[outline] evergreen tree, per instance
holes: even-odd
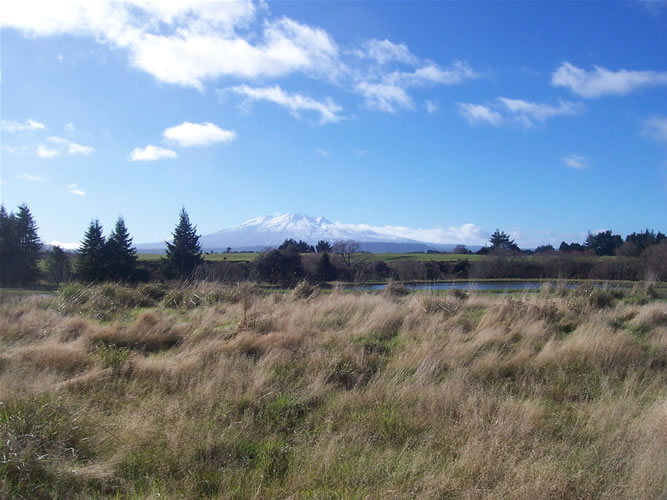
[[[56,245],[52,249],[47,258],[47,265],[48,273],[57,286],[62,282],[68,280],[71,274],[71,266],[69,258],[62,248]]]
[[[316,279],[319,281],[333,281],[337,279],[337,270],[335,266],[331,263],[330,258],[328,253],[323,253],[319,260],[316,271]]]
[[[78,252],[77,272],[82,279],[89,281],[105,280],[106,276],[106,245],[102,227],[98,219],[94,219],[90,223]]]
[[[136,272],[136,265],[137,261],[136,250],[132,245],[132,240],[126,227],[124,219],[120,215],[113,230],[106,242],[107,273],[109,278],[116,280],[131,280],[134,276]]]
[[[17,269],[18,279],[20,283],[30,283],[36,281],[39,276],[39,269],[38,265],[42,244],[37,233],[38,228],[26,203],[18,206],[18,212],[15,218],[15,224],[19,255],[18,256]]]
[[[325,240],[320,240],[317,242],[316,249],[317,253],[327,253],[331,251],[332,251],[332,244]]]
[[[194,270],[199,265],[203,262],[199,237],[196,233],[196,226],[191,225],[187,212],[182,208],[179,215],[179,221],[172,234],[173,238],[173,243],[167,242],[166,256],[162,261],[164,272],[169,277],[188,277]]]
[[[3,285],[12,285],[16,283],[17,279],[16,271],[19,252],[18,249],[18,239],[16,229],[15,218],[13,214],[8,214],[4,206],[0,204],[0,283]]]
[[[496,229],[489,240],[492,245],[492,250],[510,250],[519,251],[518,245],[511,239],[509,235],[498,229]]]

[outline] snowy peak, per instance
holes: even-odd
[[[237,226],[219,231],[210,235],[202,236],[202,245],[209,248],[242,247],[259,247],[278,246],[287,238],[306,241],[311,244],[315,244],[320,240],[333,241],[351,239],[360,242],[382,242],[415,243],[415,241],[393,235],[376,232],[362,225],[343,224],[331,221],[322,216],[314,217],[298,213],[258,217],[248,220]]]

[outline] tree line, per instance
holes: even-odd
[[[0,284],[4,286],[20,286],[37,282],[45,273],[55,284],[75,278],[84,281],[146,281],[151,277],[147,266],[139,264],[135,247],[123,217],[119,216],[110,234],[106,237],[98,219],[91,220],[73,260],[62,248],[55,246],[48,252],[42,252],[43,245],[38,235],[38,227],[27,205],[18,205],[16,213],[8,213],[4,206],[0,204]],[[290,286],[303,279],[325,282],[341,279],[349,281],[368,274],[369,265],[360,249],[359,243],[351,240],[332,242],[321,240],[314,246],[305,241],[288,238],[277,248],[263,251],[243,275],[264,282]],[[624,241],[621,236],[608,231],[589,234],[583,244],[562,242],[557,251],[550,245],[541,246],[532,251],[521,250],[513,239],[503,231],[496,229],[489,239],[489,244],[476,253],[499,257],[530,253],[563,255],[575,252],[591,255],[617,255],[623,257],[638,257],[657,245],[667,243],[664,233],[651,231],[628,234]],[[199,236],[186,211],[182,208],[170,241],[166,242],[166,252],[158,265],[159,276],[169,279],[184,279],[190,277],[204,262]],[[460,277],[468,276],[470,264],[466,259],[451,265],[451,270],[441,269],[444,263],[440,263],[439,273],[453,273]],[[397,273],[384,262],[373,263],[371,272],[378,277],[389,277]],[[304,270],[302,254],[319,254],[315,265],[310,260],[309,271]],[[471,252],[459,244],[457,252],[463,254]],[[45,265],[39,267],[42,257]],[[486,267],[494,264],[490,260]],[[336,262],[329,255],[335,256]]]

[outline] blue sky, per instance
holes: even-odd
[[[587,231],[610,229],[623,235],[646,228],[667,230],[667,5],[661,1],[607,2],[199,2],[171,3],[134,0],[126,2],[17,2],[2,7],[1,84],[2,111],[1,196],[8,210],[27,202],[37,220],[43,241],[78,242],[92,218],[99,218],[108,233],[121,213],[137,243],[167,239],[184,205],[203,235],[260,215],[293,212],[321,215],[344,224],[365,224],[408,237],[435,242],[481,244],[496,227],[511,233],[522,246],[583,240]]]

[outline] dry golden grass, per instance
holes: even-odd
[[[23,298],[0,304],[0,490],[0,496],[79,498],[95,497],[258,498],[288,497],[323,498],[665,498],[667,489],[667,305],[659,300],[644,304],[592,290],[570,292],[546,287],[537,294],[522,296],[388,292],[384,294],[326,293],[303,286],[291,294],[265,294],[250,283],[232,287],[198,283],[177,289],[124,289],[118,286],[70,290],[58,299]]]

